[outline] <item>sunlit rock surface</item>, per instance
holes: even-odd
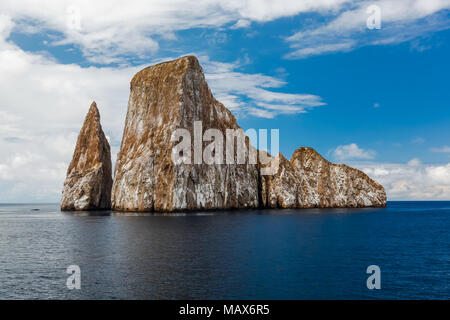
[[[311,148],[302,147],[296,150],[293,154],[291,161],[296,171],[297,175],[302,178],[302,190],[303,196],[300,202],[300,207],[365,207],[369,206],[382,207],[386,205],[386,194],[384,188],[361,171],[343,164],[335,164],[328,161]]]
[[[279,154],[275,159],[279,164],[279,170],[274,176],[262,176],[262,203],[264,207],[273,208],[304,208],[351,207],[384,207],[386,203],[386,196],[384,188],[361,171],[350,167],[344,164],[332,164],[311,148],[301,147],[295,151],[290,161]]]
[[[152,66],[137,73],[131,81],[131,90],[122,142],[115,169],[115,178],[112,191],[112,205],[114,209],[125,211],[164,211],[208,209],[252,208],[259,207],[258,186],[258,164],[216,165],[200,164],[186,164],[174,165],[172,158],[172,133],[178,128],[186,128],[191,136],[192,150],[194,150],[194,121],[202,121],[202,134],[209,128],[219,129],[225,135],[225,128],[238,129],[235,118],[230,111],[214,98],[205,80],[202,69],[195,57],[189,56],[177,60]]]
[[[267,167],[262,161],[248,163],[248,157],[243,164],[175,164],[172,160],[172,135],[177,128],[187,129],[191,137],[191,149],[194,153],[194,122],[201,121],[201,135],[209,128],[219,129],[225,136],[225,129],[240,129],[232,113],[214,98],[206,82],[200,65],[195,57],[189,56],[149,67],[137,73],[131,81],[131,90],[122,142],[115,169],[115,178],[112,190],[112,208],[121,211],[163,211],[250,208],[288,208],[385,206],[386,196],[383,187],[358,170],[345,165],[329,163],[311,148],[297,148],[290,161],[280,154],[271,159],[278,163],[278,170],[272,175],[262,175],[260,169]],[[203,141],[202,150],[209,144]],[[196,160],[192,153],[192,161]]]
[[[110,147],[100,124],[100,116],[95,101],[91,105],[79,135],[73,157],[68,169],[67,174],[62,193],[61,210],[65,211],[82,210],[90,210],[109,209],[111,204],[112,170],[111,162]]]

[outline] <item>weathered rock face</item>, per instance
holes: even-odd
[[[261,176],[261,206],[267,208],[296,208],[300,206],[299,197],[300,199],[302,194],[301,185],[302,180],[301,180],[290,161],[285,158],[280,152],[273,160],[278,164],[278,169],[275,174],[269,175]],[[267,165],[261,164],[263,168]]]
[[[326,160],[313,149],[304,147],[296,150],[291,158],[291,162],[295,169],[298,176],[302,177],[302,199],[299,199],[300,207],[366,207],[370,206],[379,207],[384,207],[386,204],[386,194],[384,188],[361,171],[343,164],[334,164]]]
[[[112,189],[112,208],[121,211],[165,211],[242,208],[287,208],[385,206],[386,196],[383,187],[358,170],[342,165],[332,164],[310,148],[298,148],[290,161],[280,154],[271,160],[278,162],[279,170],[273,175],[262,175],[260,169],[268,167],[262,161],[249,163],[249,156],[240,164],[208,164],[200,159],[201,164],[196,164],[195,155],[190,155],[194,164],[175,164],[172,159],[172,149],[176,143],[172,142],[172,136],[177,129],[186,129],[192,139],[189,150],[195,150],[196,120],[201,122],[200,136],[209,128],[217,129],[226,137],[226,129],[240,129],[230,111],[214,98],[206,82],[201,68],[196,58],[189,56],[147,68],[137,73],[131,81],[131,91],[121,148],[117,158],[114,183]],[[201,151],[209,144],[202,141]],[[245,144],[247,151],[250,145],[247,137]],[[236,144],[234,158],[237,163]],[[225,148],[222,155],[226,159]]]
[[[112,177],[110,147],[102,129],[100,122],[100,116],[95,102],[93,102],[86,117],[78,138],[73,158],[68,169],[62,195],[61,211],[110,209],[111,205],[111,197]]]
[[[189,56],[173,61],[159,64],[145,69],[136,74],[131,82],[131,90],[123,138],[115,169],[115,178],[112,191],[112,207],[117,210],[130,211],[165,211],[206,209],[247,208],[258,207],[258,165],[245,163],[236,165],[218,164],[196,164],[192,154],[193,164],[184,164],[174,165],[172,158],[172,135],[177,128],[185,128],[192,137],[191,146],[194,151],[194,121],[202,121],[201,135],[209,128],[219,129],[225,136],[227,128],[239,129],[232,113],[214,98],[206,82],[200,65],[195,57]]]
[[[386,203],[386,196],[384,188],[361,171],[342,164],[332,164],[311,148],[302,147],[297,149],[289,162],[280,154],[274,159],[279,162],[279,170],[274,176],[262,176],[262,202],[264,207],[275,208],[311,208],[318,207],[322,208],[333,207],[384,207]]]

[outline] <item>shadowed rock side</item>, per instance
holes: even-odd
[[[115,169],[115,178],[112,190],[112,208],[121,211],[163,211],[248,208],[356,207],[369,206],[385,206],[386,198],[383,187],[372,180],[362,172],[344,165],[337,165],[330,163],[310,148],[298,148],[290,161],[280,154],[273,159],[279,162],[279,170],[274,176],[262,176],[259,169],[266,167],[261,163],[253,165],[248,163],[248,156],[244,164],[231,165],[185,164],[175,165],[172,160],[172,133],[179,128],[187,129],[191,137],[191,150],[194,150],[194,121],[202,121],[202,134],[209,128],[219,129],[225,138],[226,129],[240,129],[230,111],[214,98],[206,82],[200,65],[195,57],[189,56],[147,68],[137,73],[131,81],[131,90],[122,142]],[[203,142],[203,151],[210,142]],[[191,161],[195,161],[193,151]],[[246,144],[248,148],[249,141],[247,137]],[[224,150],[223,159],[227,159]]]
[[[301,202],[298,202],[302,194],[301,181],[290,161],[285,158],[280,152],[277,157],[272,158],[278,165],[278,171],[272,175],[261,176],[261,206],[267,208],[297,208]],[[266,167],[266,165],[260,163],[261,167]],[[267,156],[267,153],[260,151],[263,153]]]
[[[255,208],[259,206],[258,195],[258,167],[247,163],[236,165],[181,164],[175,166],[172,160],[172,133],[178,128],[186,128],[191,136],[191,149],[194,150],[194,121],[202,121],[202,134],[209,128],[219,129],[224,135],[227,128],[235,129],[239,128],[234,117],[229,110],[214,98],[206,82],[200,65],[195,57],[189,56],[173,61],[159,64],[145,69],[137,73],[131,81],[131,90],[122,142],[115,169],[115,178],[112,191],[112,207],[117,210],[128,211],[164,211],[239,208]],[[195,161],[193,153],[191,161]],[[203,148],[209,143],[204,142]]]
[[[274,158],[279,164],[279,171],[274,176],[263,176],[261,185],[262,203],[264,207],[273,208],[312,208],[317,207],[321,208],[334,207],[384,207],[386,203],[386,196],[384,188],[361,171],[342,164],[332,164],[311,148],[301,147],[295,151],[290,161],[280,154]]]
[[[100,122],[100,116],[95,101],[91,105],[79,135],[73,157],[67,172],[67,176],[65,181],[62,195],[61,208],[62,211],[109,209],[111,205],[112,169],[111,160],[110,147],[102,129]]]

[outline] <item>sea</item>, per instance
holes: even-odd
[[[450,202],[388,202],[387,208],[342,209],[302,209],[199,212],[169,214],[121,213],[112,211],[61,213],[58,204],[0,204],[0,299],[290,299],[450,299]],[[375,272],[379,289],[373,287]]]

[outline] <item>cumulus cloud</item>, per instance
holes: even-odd
[[[82,1],[64,0],[41,0],[38,5],[32,0],[1,0],[0,5],[0,12],[9,16],[16,22],[16,31],[30,33],[49,31],[56,32],[58,37],[49,42],[53,45],[73,44],[79,46],[83,54],[89,61],[97,63],[112,63],[121,61],[129,55],[146,57],[159,49],[158,39],[176,39],[175,32],[194,28],[221,28],[230,27],[237,28],[250,26],[251,21],[267,22],[282,17],[293,16],[303,12],[325,12],[337,10],[348,0],[308,0],[300,1],[282,0],[248,1],[236,0],[201,0],[197,1],[181,0],[154,0],[150,1],[138,0],[131,1],[113,0]]]
[[[74,64],[63,65],[44,55],[27,53],[16,46],[4,40],[10,32],[12,21],[0,15],[0,81],[0,202],[49,201],[58,201],[62,184],[83,119],[92,101],[96,100],[102,113],[102,120],[105,130],[112,140],[113,146],[119,144],[128,95],[128,84],[136,68],[98,68],[94,67],[84,68]]]
[[[336,16],[331,15],[322,23],[318,23],[312,28],[298,31],[286,39],[293,50],[285,56],[292,59],[302,59],[310,56],[336,52],[346,52],[363,46],[399,43],[429,35],[430,33],[450,28],[450,22],[448,18],[448,9],[450,9],[450,0],[401,0],[383,0],[375,1],[374,0],[355,2],[342,8]],[[381,10],[381,30],[369,30],[366,25],[369,15],[366,10],[371,5],[377,5]]]
[[[444,164],[423,164],[417,159],[413,159],[406,164],[392,163],[352,163],[352,165],[358,168],[380,183],[384,186],[389,200],[446,200],[450,199],[450,163]]]
[[[0,12],[10,17],[15,23],[14,31],[21,33],[35,33],[52,32],[52,37],[46,40],[51,45],[76,45],[88,61],[101,64],[120,63],[130,58],[148,58],[158,52],[160,39],[177,40],[177,32],[194,28],[223,30],[249,27],[253,21],[262,23],[285,17],[290,17],[305,13],[317,13],[318,20],[309,28],[300,30],[286,38],[293,50],[285,57],[296,59],[333,52],[348,51],[363,45],[396,43],[410,40],[430,33],[448,28],[450,24],[445,10],[450,8],[450,0],[380,0],[376,1],[324,0],[267,0],[263,1],[247,0],[202,0],[198,1],[178,0],[169,1],[159,0],[146,1],[140,0],[126,2],[118,0],[79,1],[65,0],[41,0],[37,6],[32,0],[2,0],[0,4]],[[376,4],[381,8],[383,26],[381,30],[367,30],[366,23],[368,16],[366,12],[367,6]],[[182,12],[173,8],[183,8]]]
[[[376,153],[375,151],[371,150],[365,150],[361,148],[356,144],[354,143],[350,143],[352,144],[338,146],[337,148],[333,150],[333,155],[336,160],[362,159],[366,159],[369,160],[374,158]]]

